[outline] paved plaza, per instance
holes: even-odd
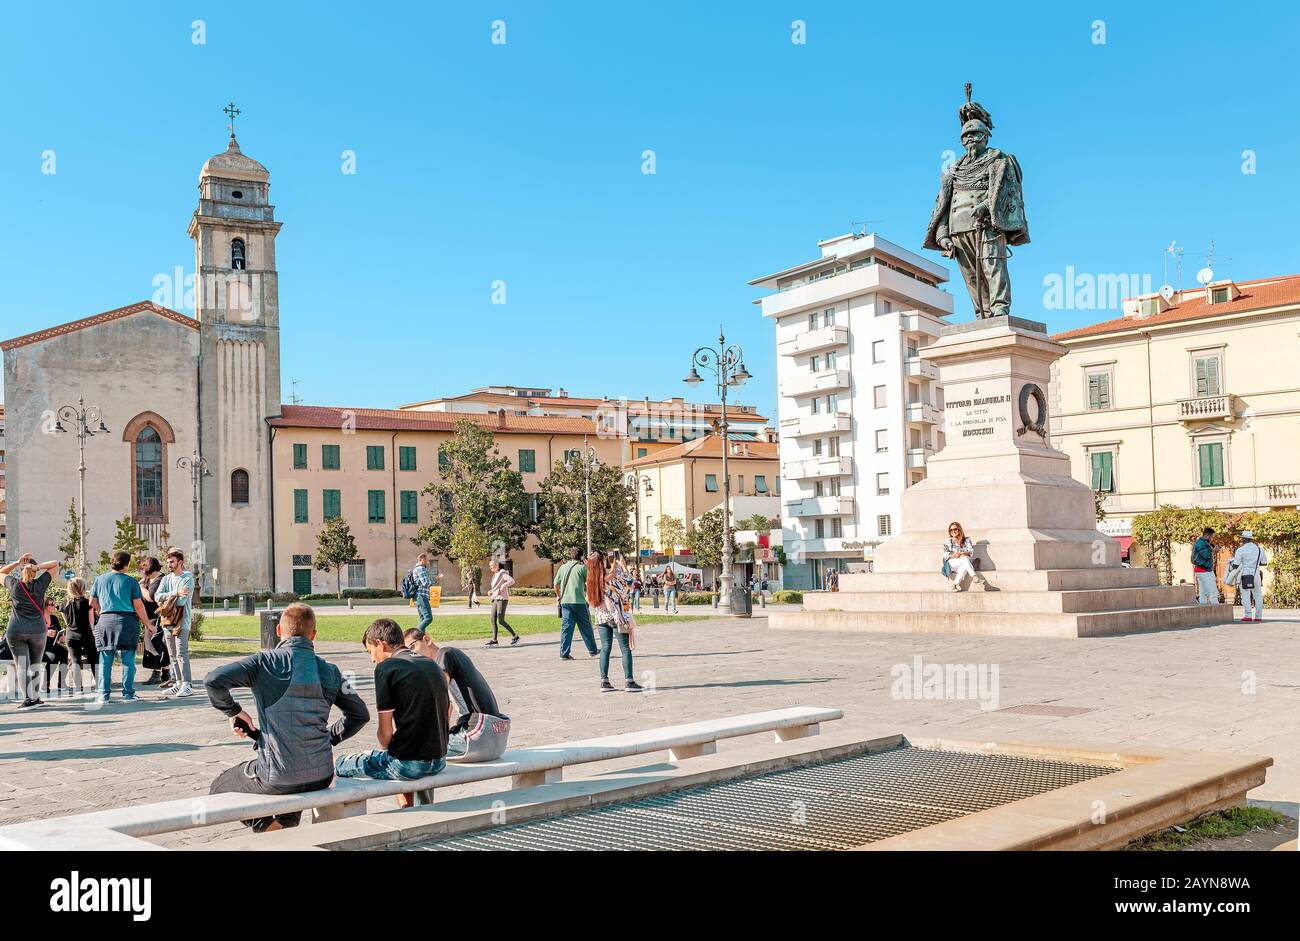
[[[766,618],[695,621],[646,627],[638,633],[637,679],[651,689],[643,694],[599,693],[597,665],[576,646],[573,663],[557,659],[557,634],[527,636],[519,646],[488,650],[465,643],[514,721],[513,744],[536,745],[796,705],[840,707],[846,714],[836,729],[860,731],[864,738],[893,734],[1126,746],[1159,746],[1269,755],[1276,761],[1265,783],[1251,797],[1288,803],[1300,799],[1300,616],[1286,611],[1262,622],[1098,639],[1057,639],[782,632],[769,630]],[[12,703],[0,704],[0,824],[202,794],[220,770],[252,756],[251,746],[232,737],[223,719],[200,693],[186,700],[88,708],[85,700],[54,702],[44,708],[18,713]],[[986,677],[985,700],[901,696],[897,674],[913,672],[927,664],[973,664]],[[373,709],[372,666],[358,643],[321,643],[320,653],[355,675],[358,689]],[[211,843],[245,831],[236,824],[171,835],[158,841],[169,846]],[[374,748],[374,720],[342,749]],[[196,678],[229,659],[196,660]]]

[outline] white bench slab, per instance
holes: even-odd
[[[316,820],[333,820],[365,813],[367,800],[509,777],[513,789],[560,781],[566,766],[637,756],[667,750],[672,761],[715,753],[717,740],[771,732],[778,743],[818,733],[820,723],[843,718],[842,710],[812,707],[795,707],[552,745],[510,749],[497,761],[472,764],[451,763],[438,775],[408,781],[337,778],[330,788],[299,794],[272,796],[227,793],[134,806],[0,827],[0,850],[33,849],[124,849],[124,837],[137,838],[283,813],[312,811]],[[140,849],[157,848],[136,838]]]

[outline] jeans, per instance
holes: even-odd
[[[632,654],[629,644],[629,635],[618,630],[614,624],[601,624],[600,672],[602,681],[608,680],[610,653],[613,642],[613,635],[617,636],[621,650],[623,669],[625,680],[630,682],[634,679]]]
[[[365,777],[377,779],[412,780],[440,773],[445,767],[445,758],[437,758],[430,760],[407,760],[394,758],[385,750],[370,750],[341,756],[336,760],[336,774],[340,777]]]
[[[665,588],[665,612],[676,613],[677,609],[677,588]]]
[[[43,632],[38,634],[24,635],[11,634],[7,637],[15,666],[16,674],[22,687],[25,699],[34,700],[39,698],[41,665],[47,637]]]
[[[431,606],[427,591],[427,589],[420,589],[415,598],[417,612],[419,619],[417,626],[418,630],[423,634],[431,623],[433,618],[431,611]]]
[[[562,625],[560,643],[560,657],[566,657],[570,655],[575,624],[580,632],[588,653],[592,655],[598,653],[590,619],[589,606],[585,603],[561,603]]]
[[[491,621],[493,633],[492,638],[495,642],[498,638],[498,627],[504,628],[513,638],[518,636],[505,619],[505,614],[508,603],[508,599],[492,600],[492,606]]]
[[[188,684],[192,683],[192,677],[189,653],[190,630],[188,626],[183,628],[178,637],[173,637],[170,628],[161,627],[164,642],[170,658],[170,668],[173,681]]]
[[[633,590],[631,599],[632,605],[632,609],[636,611],[641,611],[641,590]]]
[[[121,656],[123,667],[123,675],[122,690],[124,698],[135,696],[136,650],[116,650],[109,648],[100,650],[100,659],[98,681],[99,698],[109,700],[112,682],[112,669],[117,655]]]
[[[1198,588],[1198,604],[1210,604],[1217,603],[1219,595],[1215,572],[1210,571],[1196,572],[1195,576]]]
[[[300,793],[328,788],[334,780],[332,776],[322,781],[297,786],[281,787],[265,783],[256,776],[256,760],[251,760],[226,770],[215,779],[210,787],[210,794],[227,793],[243,793],[265,795],[279,795]],[[263,832],[274,822],[286,828],[296,826],[300,823],[301,811],[240,821],[255,832]]]

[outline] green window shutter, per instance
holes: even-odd
[[[328,470],[337,470],[341,468],[340,457],[340,450],[338,445],[322,445],[322,468]]]
[[[448,457],[443,449],[441,447],[438,452],[438,465],[440,470],[444,468],[448,465],[449,461]]]
[[[381,490],[369,490],[368,495],[369,522],[374,523],[381,523],[385,522],[385,491]]]
[[[294,489],[294,523],[308,523],[308,491],[305,489]]]
[[[385,450],[383,446],[367,446],[366,450],[367,456],[367,470],[384,470],[385,464],[384,452]]]
[[[417,470],[416,454],[416,448],[412,446],[401,446],[399,449],[399,468],[403,471],[413,471]]]
[[[717,476],[712,474],[707,474],[705,477],[705,486],[706,492],[718,492],[718,483]]]
[[[536,459],[535,450],[529,449],[521,449],[518,453],[518,464],[519,472],[524,473],[532,473],[536,471]]]
[[[324,490],[322,504],[322,519],[329,520],[341,517],[341,492],[338,490]]]
[[[293,444],[293,465],[294,469],[306,469],[307,465],[307,444]]]
[[[1103,492],[1113,492],[1113,452],[1095,452],[1090,455],[1092,483],[1092,490]]]
[[[1093,373],[1088,376],[1088,394],[1089,398],[1088,407],[1092,410],[1103,410],[1111,408],[1110,377],[1108,373]]]
[[[418,524],[418,491],[400,491],[400,521],[404,524]]]
[[[1223,446],[1220,442],[1198,445],[1199,471],[1200,487],[1218,487],[1224,485]]]

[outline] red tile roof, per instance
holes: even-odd
[[[564,396],[518,396],[505,393],[472,392],[465,394],[420,402],[405,407],[411,409],[441,401],[457,402],[462,401],[493,402],[512,409],[562,407],[595,409],[603,406],[616,409],[625,407],[628,413],[634,415],[646,413],[646,403],[644,399],[605,399]],[[680,401],[651,399],[649,405],[652,411],[679,408],[701,414],[720,413],[720,405],[712,402],[707,410],[702,404]],[[732,407],[729,416],[732,420],[765,424],[769,419],[754,412],[743,412],[736,407]]]
[[[1058,341],[1102,335],[1110,333],[1143,330],[1149,327],[1190,320],[1236,314],[1257,310],[1300,304],[1300,275],[1292,275],[1236,283],[1240,296],[1231,301],[1207,305],[1204,290],[1187,291],[1175,296],[1176,304],[1163,312],[1146,318],[1123,317],[1057,334],[1052,337]]]
[[[151,312],[193,329],[199,329],[199,321],[174,310],[155,304],[151,301],[141,301],[133,304],[8,340],[0,343],[0,350],[6,351],[71,333],[82,329],[107,323],[139,313]]]
[[[628,468],[656,465],[682,460],[699,458],[706,459],[720,459],[722,455],[722,438],[718,435],[707,435],[688,442],[664,449],[626,463]],[[732,445],[747,445],[748,454],[744,454],[733,452],[727,456],[732,459],[749,460],[770,460],[774,461],[778,459],[778,443],[759,440],[740,439],[732,437]]]
[[[597,435],[597,424],[589,419],[536,416],[521,417],[507,414],[502,425],[496,414],[434,412],[402,409],[382,409],[289,405],[282,405],[281,416],[270,420],[271,426],[289,428],[341,428],[347,423],[359,430],[408,431],[453,431],[457,421],[467,420],[497,433]]]

